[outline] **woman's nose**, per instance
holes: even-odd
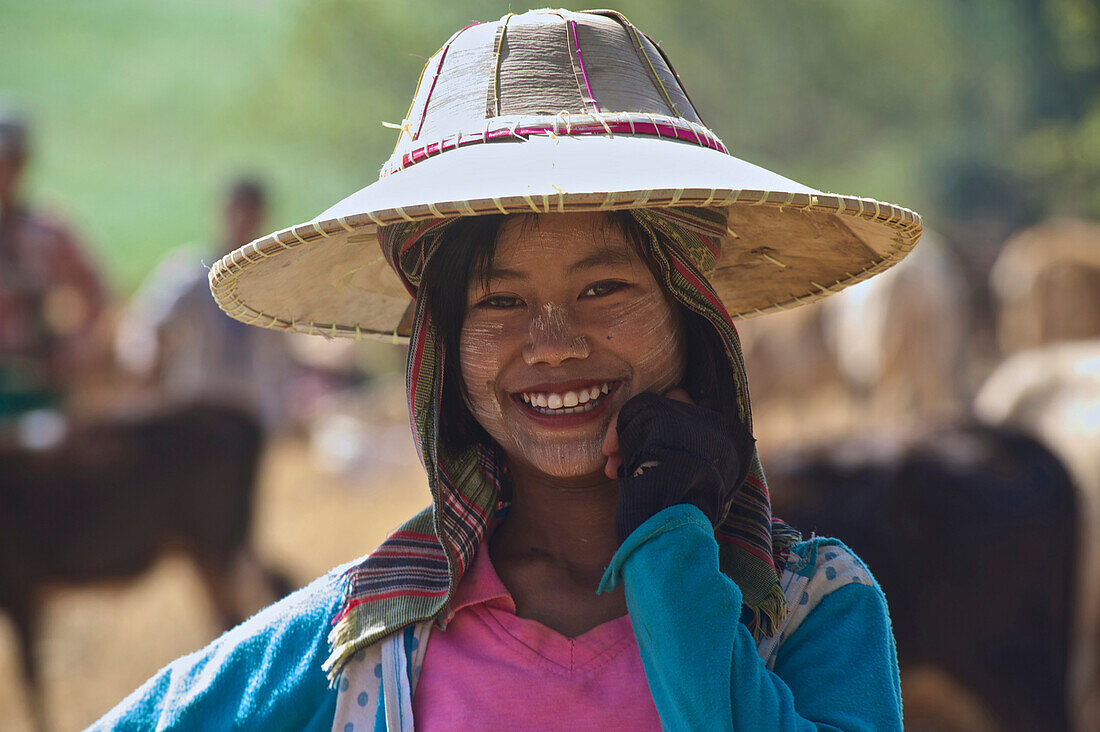
[[[556,366],[569,359],[586,358],[589,354],[589,347],[585,337],[574,324],[572,318],[564,308],[551,304],[545,304],[531,321],[528,341],[523,350],[523,356],[527,364],[544,363]]]

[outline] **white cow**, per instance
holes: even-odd
[[[1077,720],[1079,730],[1096,730],[1100,724],[1100,537],[1097,533],[1100,528],[1100,340],[1086,340],[1052,344],[1013,355],[994,371],[976,397],[974,407],[977,416],[990,424],[1018,426],[1041,440],[1062,459],[1079,488],[1079,539],[1080,553],[1077,610],[1070,663],[1070,715]]]

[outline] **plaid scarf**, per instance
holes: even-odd
[[[474,444],[457,449],[439,437],[443,376],[447,356],[425,301],[417,299],[406,374],[410,412],[415,441],[428,478],[433,504],[395,531],[375,552],[345,574],[344,602],[329,638],[332,652],[324,667],[334,681],[345,661],[358,650],[407,625],[439,617],[477,551],[498,504],[505,479],[504,457],[495,445]],[[682,306],[704,318],[717,331],[733,374],[737,414],[752,431],[751,413],[739,339],[729,315],[706,278],[715,268],[726,226],[724,213],[710,209],[672,208],[659,210],[635,209],[630,211],[646,236],[645,244],[666,288]],[[744,606],[751,611],[749,626],[756,639],[772,634],[788,611],[777,579],[791,545],[802,538],[796,530],[771,516],[768,489],[758,455],[754,452],[749,473],[733,500],[724,522],[716,528],[721,570],[741,587]],[[386,226],[380,233],[383,252],[414,298],[431,254],[455,218]]]

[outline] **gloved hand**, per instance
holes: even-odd
[[[736,415],[727,415],[690,402],[685,392],[678,389],[666,396],[645,393],[634,396],[622,408],[604,443],[604,452],[609,455],[608,472],[614,471],[619,480],[620,489],[615,518],[616,537],[620,544],[640,525],[662,509],[679,504],[695,504],[716,526],[724,517],[725,511],[747,474],[755,441]]]

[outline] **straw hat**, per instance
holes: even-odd
[[[728,211],[728,227],[712,282],[733,318],[744,318],[813,301],[889,268],[915,246],[921,230],[920,217],[910,210],[865,198],[825,194],[734,157],[700,119],[663,51],[619,14],[609,11],[539,10],[461,29],[427,62],[394,151],[375,182],[326,210],[313,220],[263,237],[225,256],[210,270],[211,289],[219,305],[235,319],[271,328],[346,337],[407,336],[412,316],[409,295],[382,255],[377,240],[378,227],[398,222],[495,213],[539,213],[677,206],[717,207]]]

